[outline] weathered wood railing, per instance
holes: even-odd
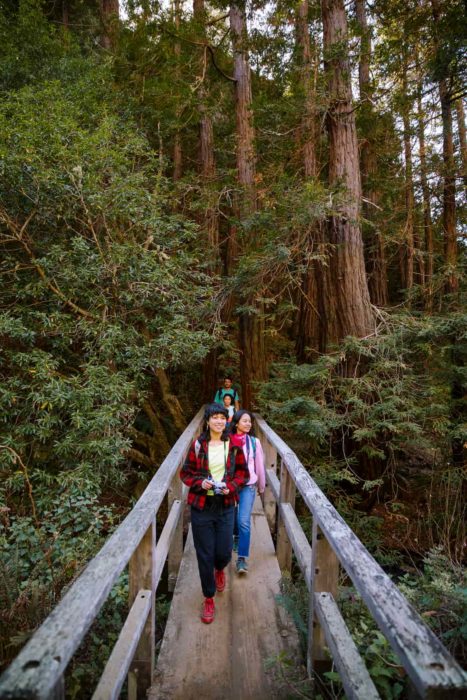
[[[182,488],[178,473],[193,437],[199,433],[203,412],[202,408],[179,438],[133,509],[80,576],[0,679],[0,699],[57,700],[64,698],[64,673],[68,664],[106,600],[123,569],[129,564],[129,584],[130,612],[93,696],[93,700],[109,700],[117,697],[128,674],[129,698],[145,698],[154,671],[155,615],[155,595],[165,562],[168,557],[169,584],[175,582],[182,555]],[[156,514],[167,493],[169,514],[160,535],[156,541]]]
[[[280,568],[290,571],[293,551],[309,591],[309,624],[307,665],[310,673],[323,661],[328,659],[327,646],[341,678],[347,698],[357,700],[373,700],[379,696],[336,603],[339,569],[339,563],[347,573],[376,622],[395,652],[419,695],[430,700],[463,698],[467,697],[467,676],[358,539],[316,484],[287,444],[273,431],[261,417],[257,416],[257,434],[264,448],[267,478],[264,506],[270,527],[277,532],[276,547]],[[295,514],[295,499],[297,489],[313,517],[312,542],[310,546]],[[280,481],[276,474],[280,468]]]

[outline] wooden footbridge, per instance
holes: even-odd
[[[265,662],[281,653],[298,656],[298,641],[292,624],[275,600],[282,571],[291,569],[293,552],[309,591],[309,628],[306,664],[310,675],[318,664],[332,657],[348,699],[371,700],[379,696],[336,604],[339,569],[345,570],[411,680],[413,697],[454,700],[467,697],[467,676],[364,547],[281,438],[258,416],[258,433],[264,447],[267,470],[267,487],[263,507],[257,498],[253,518],[251,572],[240,580],[229,570],[226,591],[216,596],[216,618],[213,624],[205,627],[197,616],[202,599],[191,534],[183,550],[184,493],[178,475],[190,443],[200,430],[203,410],[199,411],[171,450],[135,507],[87,567],[0,679],[0,699],[60,700],[65,697],[64,670],[83,640],[122,571],[129,566],[129,614],[92,698],[98,700],[118,698],[128,677],[128,698],[222,700],[257,700],[287,697],[265,666]],[[165,562],[174,594],[162,646],[155,666],[155,597]],[[294,505],[297,490],[313,516],[313,532],[311,546],[295,515]],[[168,498],[168,516],[160,534],[156,538],[156,515],[164,499]],[[276,549],[269,531],[276,531]]]

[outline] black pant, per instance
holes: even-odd
[[[214,574],[214,569],[221,570],[231,561],[234,518],[234,507],[230,506],[225,509],[222,503],[223,499],[215,496],[207,496],[204,511],[191,507],[191,520],[193,536],[202,588],[203,593],[205,597],[213,597],[216,590]]]

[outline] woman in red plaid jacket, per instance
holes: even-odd
[[[221,593],[225,588],[225,574],[224,569],[231,559],[232,549],[235,505],[238,501],[239,490],[248,483],[249,473],[242,447],[239,443],[237,436],[227,436],[225,430],[229,411],[224,406],[214,403],[206,407],[204,431],[192,444],[188,455],[180,474],[181,480],[189,487],[188,502],[191,507],[191,523],[202,589],[205,599],[202,607],[201,620],[207,624],[213,622],[215,612],[214,597],[216,590]]]

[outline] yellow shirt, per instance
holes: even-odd
[[[224,477],[228,450],[228,440],[219,445],[214,445],[208,444],[208,457],[209,469],[212,476],[216,481],[222,481]],[[210,490],[206,493],[209,495],[214,495],[214,490]]]

